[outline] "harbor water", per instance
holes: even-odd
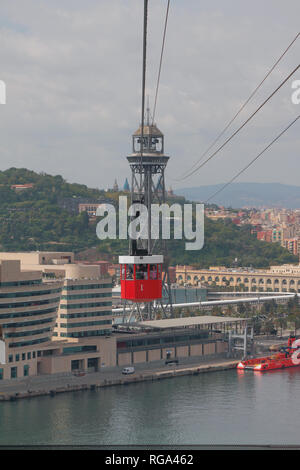
[[[147,382],[86,391],[65,393],[54,397],[45,396],[0,403],[0,445],[84,445],[88,446],[121,445],[235,445],[298,445],[300,441],[299,429],[300,411],[298,404],[300,393],[300,367],[290,369],[273,371],[265,374],[241,371],[235,369],[167,379],[151,383]]]

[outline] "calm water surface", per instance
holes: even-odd
[[[0,403],[0,445],[109,445],[148,444],[152,445],[211,444],[300,444],[299,426],[300,420],[300,367],[283,371],[275,371],[264,374],[256,374],[232,370],[164,380],[160,382],[136,384],[122,387],[114,387],[101,390],[68,393],[52,397],[43,397]]]

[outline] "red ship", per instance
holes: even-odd
[[[287,346],[281,347],[278,353],[269,356],[246,360],[240,362],[237,366],[238,369],[246,369],[250,370],[263,372],[276,369],[281,369],[298,366],[300,365],[300,339],[296,340],[295,336],[290,336],[288,340]]]

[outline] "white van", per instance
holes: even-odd
[[[122,374],[131,374],[135,372],[135,368],[133,367],[125,367],[124,369],[123,367]]]

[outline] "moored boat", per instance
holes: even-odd
[[[290,336],[288,340],[287,346],[281,347],[278,353],[263,357],[255,358],[247,360],[241,361],[237,366],[238,369],[243,370],[250,370],[264,372],[269,370],[280,369],[291,367],[300,366],[300,339],[296,339],[295,336]]]

